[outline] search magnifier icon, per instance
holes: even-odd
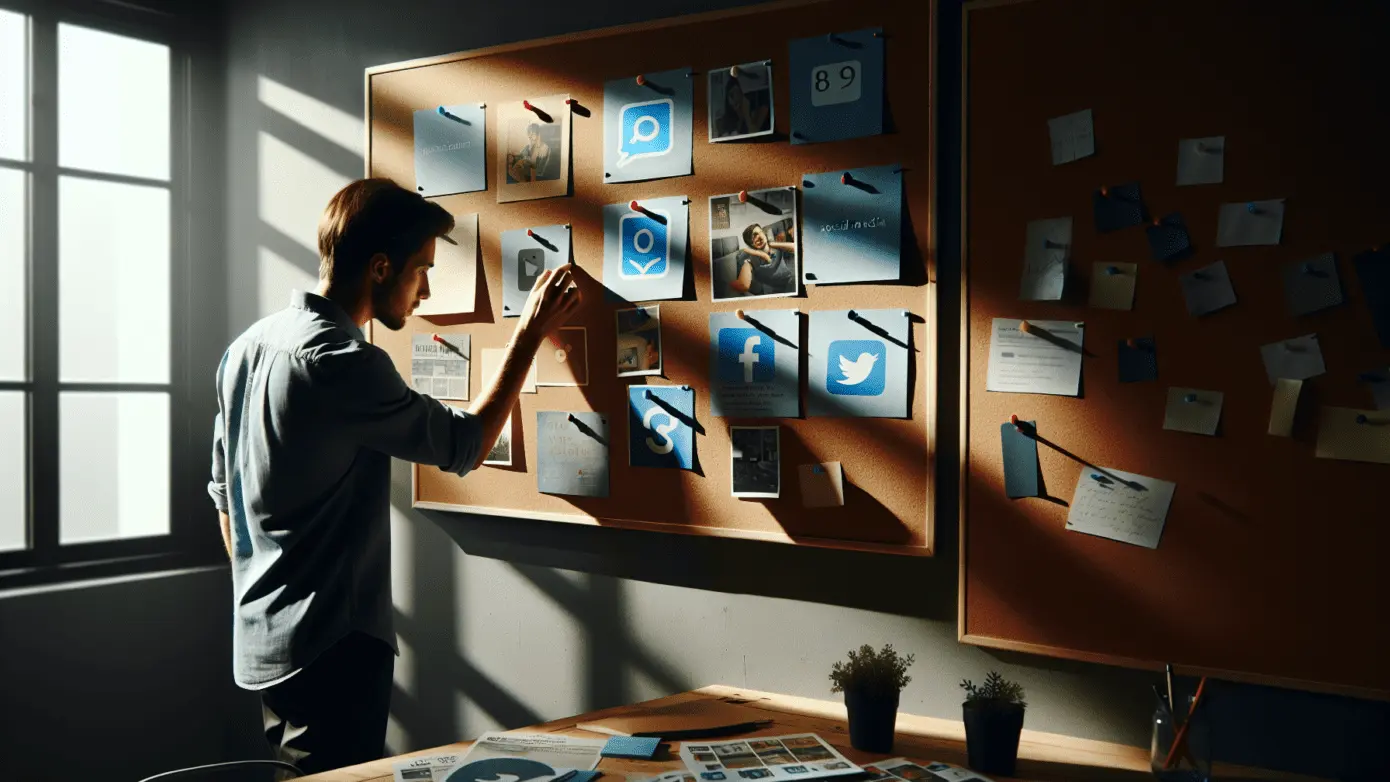
[[[657,138],[661,130],[660,122],[654,117],[650,115],[643,115],[636,119],[633,126],[633,132],[628,144],[643,143],[652,141]],[[650,133],[643,134],[644,126],[650,126]]]

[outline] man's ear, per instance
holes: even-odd
[[[378,252],[373,255],[369,260],[367,270],[369,278],[378,285],[383,284],[391,277],[392,270],[390,260],[384,253]]]

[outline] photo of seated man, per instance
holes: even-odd
[[[749,192],[747,202],[739,202],[737,195],[711,198],[711,263],[712,299],[794,296],[797,292],[799,271],[795,235],[796,210],[794,190],[786,188]]]
[[[561,129],[557,123],[542,123],[531,121],[512,122],[508,132],[507,184],[557,180],[560,176],[559,166],[560,158],[558,147]]]

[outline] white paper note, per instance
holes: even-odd
[[[987,390],[996,392],[1029,393],[1075,396],[1079,393],[1083,353],[1084,325],[1069,321],[1029,320],[1035,334],[1023,333],[1020,329],[1021,320],[996,318],[992,326],[990,359],[987,376]]]
[[[1020,300],[1058,300],[1062,298],[1069,264],[1072,235],[1072,217],[1030,221],[1027,225],[1023,272],[1020,287]]]
[[[414,314],[421,316],[472,313],[475,308],[475,294],[478,260],[478,215],[475,213],[456,217],[455,229],[448,235],[456,244],[443,241],[437,242],[434,268],[429,271],[430,297],[421,301]]]
[[[1297,408],[1298,399],[1301,392],[1302,380],[1279,378],[1276,383],[1271,409],[1268,431],[1270,435],[1286,437],[1291,436]]]
[[[524,758],[558,768],[591,770],[597,767],[606,740],[580,738],[548,733],[502,733],[488,732],[476,740],[464,757],[465,763],[491,758]]]
[[[1225,136],[1215,136],[1202,138],[1184,139],[1179,142],[1178,161],[1176,184],[1181,186],[1222,183],[1224,176],[1224,158]]]
[[[1325,374],[1325,366],[1317,335],[1311,334],[1300,337],[1268,344],[1261,347],[1261,353],[1269,380],[1272,386],[1279,378],[1302,380]]]
[[[1348,408],[1325,406],[1321,412],[1315,456],[1321,458],[1383,463],[1390,464],[1390,412],[1352,409]]]
[[[1153,549],[1158,547],[1175,487],[1173,483],[1113,469],[1083,467],[1077,485],[1068,515],[1067,529]]]
[[[1268,200],[1222,204],[1219,215],[1217,247],[1264,245],[1279,245],[1281,238],[1285,203],[1284,199]]]
[[[1081,111],[1048,120],[1053,165],[1059,165],[1092,155],[1095,150],[1092,110],[1087,109]]]
[[[466,334],[440,334],[441,341],[436,341],[430,333],[417,333],[412,336],[412,354],[411,377],[412,385],[417,392],[439,399],[469,400],[469,376],[470,336]]]

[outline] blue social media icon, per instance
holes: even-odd
[[[886,388],[886,347],[883,342],[876,340],[837,340],[831,342],[828,349],[826,387],[828,392],[835,395],[858,396],[881,396]]]
[[[718,332],[718,376],[721,381],[729,383],[771,382],[775,374],[775,347],[773,341],[757,329],[749,328],[724,328]]]
[[[642,386],[629,387],[630,407],[630,436],[629,451],[632,466],[690,469],[693,464],[692,430],[681,417],[689,419],[694,417],[692,392]]]
[[[669,98],[623,105],[620,112],[617,167],[622,167],[637,159],[668,154],[672,149],[672,127],[674,112],[674,102]]]
[[[627,279],[660,278],[665,277],[669,269],[670,236],[668,228],[670,220],[669,214],[661,210],[649,210],[652,214],[659,215],[665,219],[664,223],[648,214],[625,214],[620,218],[621,258],[620,276]]]

